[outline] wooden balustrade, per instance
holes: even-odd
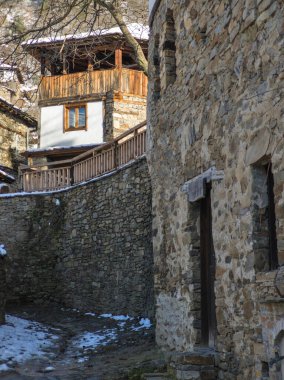
[[[90,150],[70,160],[67,160],[35,165],[32,167],[22,166],[20,172],[22,179],[22,184],[24,192],[43,191],[50,191],[57,190],[86,181],[113,170],[143,155],[146,150],[146,121],[124,133],[112,142]]]
[[[61,168],[52,169],[44,170],[40,170],[26,171],[22,173],[22,179],[23,187],[24,191],[28,192],[39,191],[43,191],[58,190],[70,186],[71,182],[70,167],[65,167]]]
[[[143,96],[147,96],[147,86],[148,80],[144,73],[140,71],[128,69],[111,69],[107,70],[98,70],[53,76],[48,76],[42,77],[39,89],[39,100],[46,100],[62,98],[70,98],[80,96],[86,96],[96,94],[104,94],[109,91],[113,90],[135,95]]]

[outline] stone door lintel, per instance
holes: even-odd
[[[195,177],[184,183],[182,187],[182,191],[188,194],[188,201],[192,203],[197,201],[203,198],[205,198],[206,192],[206,183],[211,183],[209,182],[221,180],[224,178],[224,171],[222,170],[216,170],[216,167],[213,166],[201,174]]]

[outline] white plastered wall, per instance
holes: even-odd
[[[103,104],[102,100],[97,102],[91,102],[87,103],[87,130],[73,131],[64,132],[64,105],[55,106],[43,107],[41,109],[40,145],[40,148],[46,148],[56,146],[71,146],[98,143],[103,143]]]

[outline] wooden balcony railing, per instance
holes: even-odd
[[[147,85],[148,81],[146,75],[140,71],[128,69],[112,69],[108,70],[99,70],[52,76],[46,76],[42,78],[39,89],[39,101],[54,99],[67,98],[81,96],[85,96],[97,94],[103,94],[109,91],[113,90],[135,95],[143,96],[147,96]]]
[[[79,155],[69,160],[50,162],[42,164],[33,165],[32,167],[22,165],[20,168],[20,173],[22,181],[22,187],[25,192],[42,191],[52,191],[61,189],[87,181],[98,176],[116,169],[131,161],[143,155],[146,150],[146,121],[124,133],[110,143],[107,143]]]

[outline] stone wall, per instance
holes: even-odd
[[[27,147],[27,142],[28,130],[27,126],[23,124],[16,119],[10,115],[0,110],[0,165],[13,169],[17,171],[19,162],[23,162],[23,157],[20,156],[20,152],[26,151]]]
[[[105,114],[104,141],[110,141],[114,138],[118,137],[120,134],[146,120],[146,98],[141,96],[130,95],[122,93],[117,93],[109,92],[106,97]]]
[[[127,167],[86,184],[64,191],[40,195],[16,195],[12,197],[0,197],[0,241],[4,243],[10,254],[7,260],[7,289],[9,302],[56,302],[63,306],[101,313],[108,312],[115,314],[147,315],[153,316],[152,240],[151,231],[151,189],[146,160],[142,158]]]
[[[219,379],[279,379],[279,362],[274,360],[283,334],[284,298],[275,290],[274,280],[278,275],[278,269],[272,269],[267,262],[269,240],[267,215],[268,199],[266,185],[269,165],[274,176],[274,196],[279,266],[284,264],[284,222],[283,205],[284,201],[283,120],[284,98],[283,83],[283,31],[284,9],[283,2],[274,0],[188,1],[161,0],[153,19],[149,50],[149,110],[148,159],[153,191],[153,244],[155,268],[155,288],[157,296],[156,329],[157,342],[165,350],[185,351],[191,350],[200,344],[201,323],[200,266],[200,201],[190,203],[182,189],[183,184],[213,166],[225,173],[222,180],[212,181],[211,197],[213,241],[215,256],[215,303],[217,326],[215,348]]]
[[[2,256],[0,253],[0,325],[4,323],[5,323],[5,314],[6,296],[6,280],[5,261],[5,256]]]

